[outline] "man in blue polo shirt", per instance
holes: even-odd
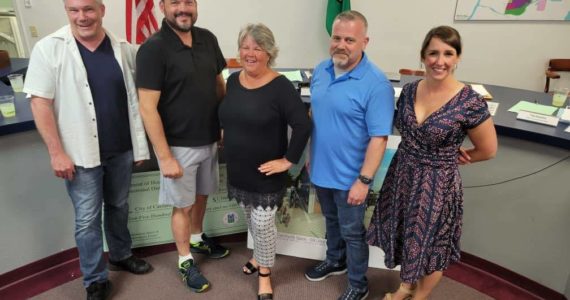
[[[338,15],[334,20],[329,52],[332,57],[324,61],[315,68],[311,84],[311,104],[314,126],[311,143],[310,168],[311,181],[315,186],[326,223],[327,251],[325,260],[306,271],[305,275],[308,280],[319,281],[331,276],[348,272],[349,285],[340,299],[365,299],[368,295],[366,274],[368,263],[368,246],[365,241],[365,229],[363,222],[366,206],[365,202],[372,179],[382,159],[387,141],[387,137],[392,131],[392,123],[394,111],[394,90],[384,74],[368,60],[364,50],[368,42],[366,17],[355,11],[347,11]]]
[[[111,291],[106,262],[103,253],[103,239],[101,229],[103,211],[105,235],[109,250],[109,261],[112,266],[137,274],[147,273],[151,265],[131,254],[131,238],[127,225],[129,208],[127,202],[133,162],[150,158],[142,122],[138,110],[138,101],[133,74],[135,65],[136,49],[126,41],[118,39],[104,29],[101,23],[106,10],[101,0],[65,0],[64,5],[70,24],[39,41],[34,47],[28,68],[24,91],[32,95],[31,105],[36,125],[48,149],[54,174],[64,180],[75,210],[75,237],[79,254],[79,260],[88,299],[105,299]]]

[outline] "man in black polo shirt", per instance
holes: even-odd
[[[209,254],[213,259],[228,256],[229,250],[215,243],[202,233],[202,224],[208,195],[218,189],[217,141],[221,138],[217,113],[218,105],[225,93],[225,85],[221,72],[226,64],[215,36],[207,30],[194,26],[197,19],[197,4],[195,0],[160,0],[160,8],[165,16],[160,31],[149,38],[141,47],[137,55],[137,84],[140,100],[141,115],[158,159],[161,173],[159,204],[173,205],[172,221],[172,230],[179,256],[178,266],[184,280],[189,287],[196,292],[201,292],[209,288],[209,283],[199,271],[190,252]]]

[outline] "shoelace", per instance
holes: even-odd
[[[218,249],[219,246],[213,242],[213,240],[208,237],[203,237],[203,241],[206,246],[211,250]]]
[[[330,265],[325,261],[322,262],[318,265],[317,265],[316,269],[319,271],[321,271],[327,268]]]
[[[345,296],[344,294],[342,298],[345,299],[352,299],[352,297],[356,297],[358,294],[359,293],[352,289],[347,289],[345,292]]]
[[[191,280],[195,280],[197,278],[201,276],[201,274],[196,266],[194,265],[186,270],[185,275],[185,276]]]
[[[182,269],[184,269],[184,273],[186,273],[186,269],[187,271],[192,265],[192,261],[191,263],[188,259],[187,261],[184,261],[181,266]]]

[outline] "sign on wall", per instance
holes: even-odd
[[[457,0],[455,15],[455,20],[464,21],[488,20],[509,21],[520,21],[524,20],[541,21],[570,21],[570,0]]]

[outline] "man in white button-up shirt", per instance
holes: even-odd
[[[149,151],[142,122],[138,110],[138,101],[134,78],[136,49],[126,41],[118,39],[103,28],[102,24],[105,8],[101,0],[63,0],[69,24],[39,41],[33,49],[27,74],[24,91],[31,95],[31,106],[37,128],[47,147],[55,176],[65,179],[67,189],[75,209],[75,236],[88,299],[106,299],[111,288],[103,252],[101,225],[103,202],[105,217],[105,234],[109,248],[109,261],[111,266],[137,274],[147,273],[151,265],[131,255],[131,236],[127,227],[128,213],[127,201],[133,162],[149,159]]]

